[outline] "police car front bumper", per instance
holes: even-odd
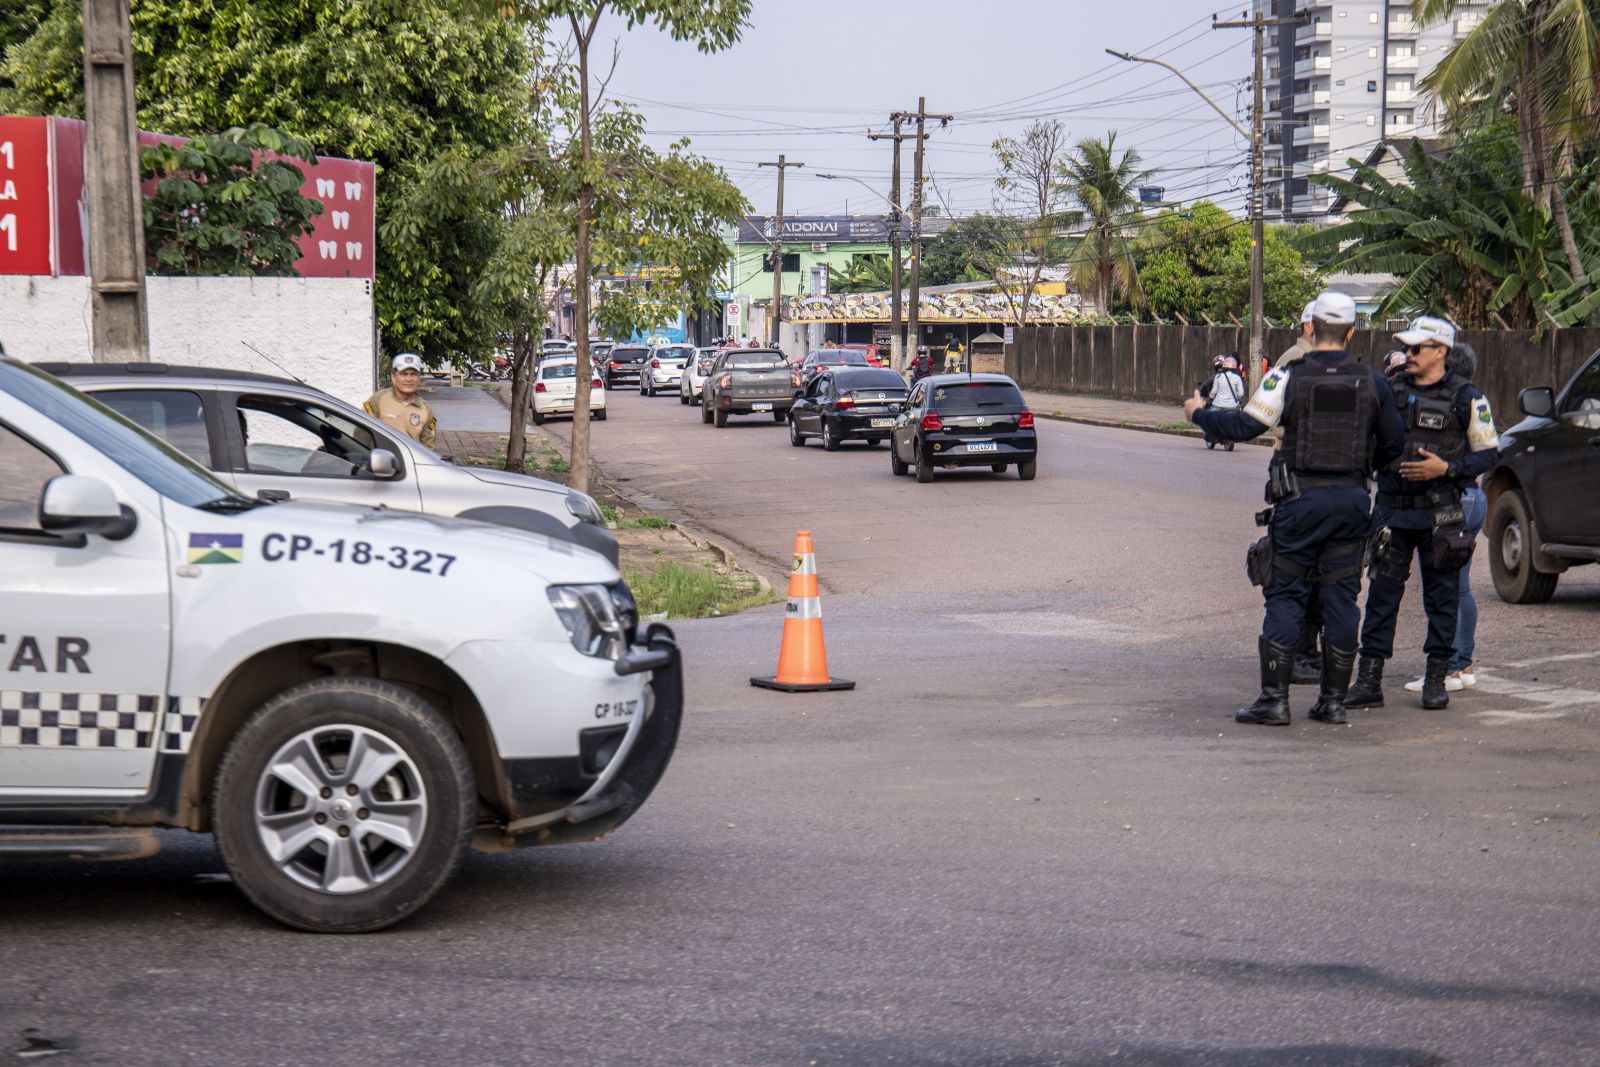
[[[479,833],[479,847],[520,847],[588,841],[605,836],[628,819],[645,802],[661,778],[675,750],[683,713],[682,657],[671,629],[662,623],[652,624],[632,650],[614,663],[618,675],[649,674],[645,707],[625,726],[584,731],[580,755],[564,762],[571,766],[551,769],[548,761],[504,760],[514,793],[583,784],[582,791],[555,810],[518,817],[491,834]],[[539,780],[516,782],[531,775]]]

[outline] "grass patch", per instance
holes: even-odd
[[[763,589],[756,577],[720,575],[709,566],[695,566],[669,561],[650,572],[629,572],[625,576],[641,615],[666,613],[669,619],[695,618],[727,614],[771,602],[774,597],[770,590]]]
[[[1192,429],[1192,424],[1187,422],[1178,422],[1174,423],[1159,424],[1156,428],[1162,431],[1184,431]]]
[[[620,513],[618,509],[610,505],[603,502],[597,502],[605,521],[609,524],[614,525],[619,523],[620,517]]]
[[[665,529],[670,527],[670,521],[662,516],[647,514],[634,519],[623,521],[617,524],[619,529]]]

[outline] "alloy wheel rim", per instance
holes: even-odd
[[[258,838],[272,863],[285,875],[302,886],[336,896],[367,891],[392,879],[409,864],[424,837],[429,813],[427,795],[416,763],[398,744],[376,731],[354,724],[333,724],[302,731],[279,748],[260,773],[256,790],[254,816]]]
[[[1523,535],[1519,524],[1511,521],[1504,529],[1502,535],[1501,558],[1506,568],[1514,573],[1519,569],[1523,555]]]

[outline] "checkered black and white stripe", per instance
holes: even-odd
[[[162,752],[187,752],[205,701],[201,698],[181,698],[142,694],[113,694],[0,689],[0,746],[59,749],[139,750],[155,747],[159,731]]]

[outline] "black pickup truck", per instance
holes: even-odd
[[[1553,594],[1560,574],[1575,565],[1600,561],[1600,355],[1597,351],[1558,394],[1548,386],[1523,389],[1518,402],[1526,418],[1500,436],[1501,460],[1484,482],[1489,509],[1486,531],[1491,549],[1491,570],[1497,593],[1504,601],[1521,604],[1546,602]]]
[[[785,356],[777,349],[728,349],[719,354],[706,379],[702,394],[702,420],[719,428],[726,426],[729,415],[767,414],[777,423],[785,422],[796,395],[791,386],[791,371]]]

